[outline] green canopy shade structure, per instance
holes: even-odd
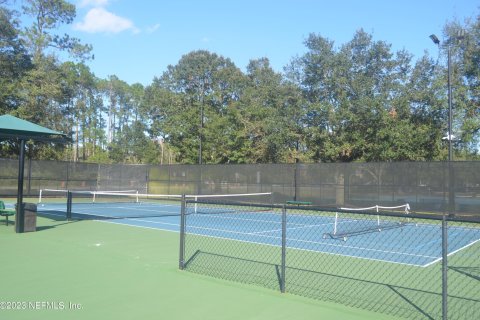
[[[17,206],[17,219],[18,223],[14,226],[17,233],[24,233],[24,228],[23,222],[24,220],[23,195],[24,168],[25,156],[25,142],[29,140],[37,141],[56,142],[65,143],[68,137],[64,134],[15,117],[10,115],[0,116],[0,140],[14,140],[19,141],[20,145],[18,181]]]

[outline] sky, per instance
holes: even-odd
[[[195,50],[206,50],[232,60],[237,67],[244,71],[250,60],[267,57],[275,71],[280,72],[294,58],[307,52],[304,43],[309,34],[314,33],[332,40],[337,48],[351,40],[357,30],[362,29],[373,36],[374,41],[384,41],[392,45],[392,51],[405,49],[419,59],[426,51],[433,57],[438,56],[438,49],[428,37],[432,32],[442,39],[442,30],[447,22],[456,21],[463,22],[465,18],[472,18],[480,15],[480,0],[284,0],[70,0],[76,5],[77,15],[73,23],[65,27],[65,32],[93,46],[94,60],[86,63],[99,79],[114,75],[130,84],[140,83],[146,86],[152,83],[153,77],[160,77],[169,65],[176,65],[183,55]]]

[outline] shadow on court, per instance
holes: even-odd
[[[36,228],[36,232],[39,232],[48,230],[56,228],[61,226],[78,222],[74,220],[68,221],[61,214],[65,215],[61,211],[49,210],[44,210],[46,211],[37,212],[37,216],[43,218],[42,221],[42,225],[37,225]]]
[[[286,292],[319,300],[331,301],[366,310],[412,319],[442,319],[441,290],[441,281],[433,286],[427,287],[422,284],[415,285],[406,279],[400,279],[394,284],[385,277],[385,282],[372,280],[366,275],[343,275],[323,270],[314,270],[315,266],[311,265],[311,269],[287,266],[286,271]],[[261,261],[200,250],[195,250],[186,260],[185,269],[189,271],[228,280],[250,284],[260,284],[265,287],[280,291],[281,281],[280,262]],[[480,305],[480,300],[453,294],[448,297],[453,302],[451,312],[455,312],[455,306],[476,306]],[[478,280],[478,268],[459,268],[451,267],[456,271]],[[379,296],[383,300],[382,304],[378,303]],[[401,285],[402,281],[406,285]]]
[[[480,267],[464,267],[450,266],[449,269],[453,270],[461,274],[471,278],[475,280],[480,281]]]

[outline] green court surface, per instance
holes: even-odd
[[[216,319],[394,319],[389,316],[331,303],[314,300],[263,288],[226,281],[178,270],[179,233],[154,230],[93,221],[67,222],[38,218],[37,232],[16,234],[12,225],[6,226],[0,220],[0,319],[173,319],[177,320]]]

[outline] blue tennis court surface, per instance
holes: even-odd
[[[427,267],[441,260],[441,222],[424,220],[418,223],[408,223],[402,227],[376,232],[371,232],[354,236],[345,241],[323,236],[332,231],[335,217],[328,216],[292,213],[287,216],[287,247],[295,249],[379,261],[422,267]],[[192,234],[276,246],[281,246],[282,225],[280,212],[256,212],[199,214],[187,215],[187,234]],[[180,223],[180,204],[143,204],[131,203],[109,204],[75,204],[74,212],[80,214],[91,214],[97,216],[108,215],[114,211],[116,216],[125,217],[105,221],[119,224],[178,232]],[[452,255],[480,241],[480,229],[463,226],[456,226],[451,222],[448,233],[448,253]],[[45,204],[38,207],[39,213],[48,216],[65,217],[65,205]],[[131,217],[136,215],[154,215],[150,217]]]

